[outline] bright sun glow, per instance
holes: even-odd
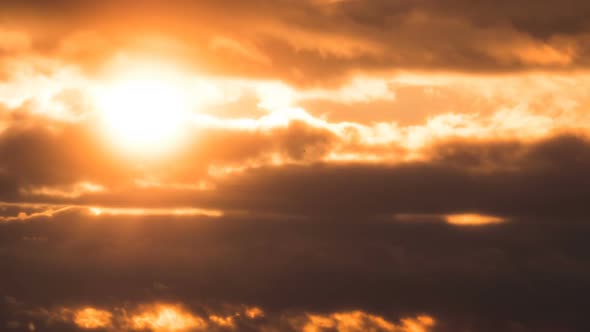
[[[173,73],[143,69],[129,73],[100,89],[97,95],[97,105],[99,109],[101,119],[109,137],[118,145],[123,147],[130,152],[152,153],[165,151],[178,144],[183,134],[186,130],[185,126],[189,118],[188,95],[179,77]]]

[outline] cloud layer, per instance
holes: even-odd
[[[590,293],[590,269],[587,244],[590,185],[590,77],[589,73],[590,5],[582,0],[567,0],[556,3],[533,1],[400,0],[208,1],[7,1],[0,6],[0,331],[188,332],[193,331],[330,332],[573,332],[590,330],[583,308]],[[162,149],[156,131],[177,113],[182,113],[165,132],[179,135]],[[118,133],[104,120],[112,114]],[[147,143],[140,148],[124,140]]]
[[[10,1],[3,4],[7,26],[25,25],[27,33],[23,35],[6,32],[9,41],[4,48],[7,55],[28,46],[90,65],[98,64],[113,50],[130,47],[157,54],[163,51],[184,58],[196,58],[200,68],[217,72],[275,77],[302,84],[331,84],[357,71],[375,72],[397,70],[446,70],[472,72],[509,72],[535,69],[552,70],[567,70],[587,67],[588,39],[589,27],[584,15],[590,9],[584,1],[574,0],[556,5],[527,0],[493,2],[454,1],[443,4],[432,0],[414,1],[323,1],[302,1],[243,2],[235,1],[195,2],[179,1],[168,2],[155,1],[139,4],[133,1],[104,1],[98,4],[82,4],[76,1],[43,2],[39,1]],[[53,28],[49,31],[42,29],[47,25]],[[161,36],[174,36],[171,41]]]

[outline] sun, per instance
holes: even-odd
[[[146,68],[142,70],[135,70],[116,79],[101,87],[96,95],[96,101],[102,126],[106,131],[106,135],[117,145],[132,153],[152,154],[169,150],[181,142],[181,138],[186,132],[186,127],[190,114],[187,91],[183,85],[181,77],[171,72],[163,72]]]

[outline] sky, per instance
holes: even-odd
[[[485,0],[144,0],[73,1],[5,0],[0,5],[0,331],[189,332],[199,331],[302,332],[574,332],[590,330],[586,307],[590,292],[590,204],[590,1]]]

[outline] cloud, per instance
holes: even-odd
[[[15,125],[1,133],[0,144],[0,152],[3,174],[10,174],[9,179],[25,185],[75,185],[80,178],[86,178],[91,182],[98,179],[103,180],[106,172],[109,177],[120,179],[125,172],[125,167],[111,158],[109,153],[91,133],[88,129],[81,126],[58,124],[58,131],[52,130],[49,125],[40,118],[31,125]]]
[[[200,131],[186,148],[168,160],[131,163],[123,156],[118,155],[82,124],[62,124],[51,128],[35,122],[31,125],[14,125],[0,134],[0,156],[1,178],[6,184],[3,188],[3,200],[15,203],[41,203],[67,206],[71,205],[122,211],[213,211],[230,212],[245,211],[256,214],[276,214],[286,216],[340,215],[389,216],[400,214],[426,214],[447,215],[472,213],[497,217],[558,215],[581,216],[587,213],[584,200],[586,190],[584,171],[590,161],[590,144],[584,134],[566,133],[535,140],[490,138],[477,140],[460,138],[439,140],[421,149],[407,150],[387,144],[372,146],[362,142],[354,143],[327,128],[317,127],[302,121],[290,121],[287,125],[261,129],[210,128]],[[367,151],[378,154],[379,159],[330,160],[335,153],[363,154]],[[7,217],[19,217],[17,212]]]
[[[320,315],[307,315],[307,321],[301,330],[304,332],[314,332],[334,330],[340,332],[371,331],[396,332],[425,332],[430,331],[432,326],[435,325],[434,319],[426,315],[417,317],[416,319],[412,318],[403,319],[401,324],[398,326],[378,316],[372,315],[359,311],[335,313],[326,316]]]
[[[191,216],[166,217],[162,216],[104,216],[98,219],[78,214],[61,214],[52,220],[38,219],[25,223],[0,224],[2,275],[2,293],[12,300],[2,303],[2,321],[18,321],[23,327],[30,322],[46,331],[72,331],[76,322],[108,324],[108,312],[114,327],[136,322],[147,327],[163,326],[177,315],[189,324],[225,330],[232,321],[236,331],[258,331],[264,326],[271,331],[304,331],[305,326],[319,329],[405,331],[456,331],[469,327],[477,331],[508,330],[518,325],[524,331],[549,331],[556,328],[569,332],[584,330],[588,323],[575,314],[589,288],[584,280],[588,271],[584,236],[589,228],[583,217],[551,217],[515,218],[510,222],[474,228],[456,227],[430,219],[397,222],[345,215],[335,222],[317,217],[306,220],[266,219],[253,216],[226,216],[214,219]],[[33,237],[46,239],[42,241],[24,240]]]
[[[15,331],[144,331],[345,332],[368,331],[419,332],[573,332],[590,330],[587,318],[579,313],[590,293],[590,270],[587,244],[590,149],[588,106],[589,4],[580,0],[564,0],[560,4],[535,1],[400,0],[204,1],[6,1],[0,4],[0,283],[0,329]],[[170,150],[150,156],[130,153],[101,126],[104,92],[147,71],[149,79],[171,78],[187,96],[186,133]],[[107,107],[126,112],[120,99],[146,90],[118,94]]]
[[[77,310],[74,315],[73,320],[76,325],[84,329],[91,329],[104,328],[112,326],[112,315],[110,312],[103,310],[99,310],[91,307],[87,307],[82,309]]]
[[[130,319],[130,329],[137,330],[149,329],[158,331],[201,330],[205,328],[206,324],[204,320],[185,312],[177,307],[161,305],[162,306],[156,306],[152,309],[143,309],[140,313],[133,315]]]
[[[134,307],[117,307],[113,309],[101,309],[90,306],[80,307],[62,307],[51,309],[38,309],[27,312],[30,317],[46,318],[45,327],[53,331],[53,327],[59,323],[71,324],[70,328],[75,326],[80,330],[129,331],[156,331],[160,332],[183,331],[233,331],[238,330],[275,331],[279,329],[296,332],[332,331],[347,332],[363,331],[367,330],[389,332],[429,332],[435,324],[435,320],[431,317],[424,315],[402,318],[399,324],[389,321],[383,317],[358,310],[347,312],[337,312],[328,314],[301,312],[292,312],[279,314],[271,313],[268,317],[259,307],[237,306],[226,305],[223,309],[216,309],[203,307],[195,310],[200,313],[191,312],[184,305],[158,302],[140,304]],[[19,321],[11,321],[10,326],[17,329],[20,325]]]
[[[100,62],[122,51],[166,55],[189,62],[202,71],[241,76],[277,78],[303,85],[328,85],[340,82],[355,72],[373,73],[404,69],[419,70],[447,70],[463,72],[510,72],[526,70],[564,70],[586,68],[587,41],[589,28],[582,15],[588,8],[584,1],[572,0],[566,5],[542,5],[530,0],[520,1],[518,5],[502,2],[494,5],[456,1],[447,6],[431,0],[410,2],[372,0],[368,1],[307,1],[291,2],[279,1],[244,4],[228,1],[189,3],[182,1],[167,3],[153,1],[140,7],[132,1],[107,1],[90,5],[69,1],[47,4],[32,0],[24,4],[12,2],[3,3],[3,11],[9,13],[6,25],[26,31],[31,36],[33,48],[36,52],[78,63],[84,66],[100,67]],[[123,17],[134,29],[125,28],[120,24]],[[230,7],[235,19],[228,18],[226,14]],[[51,26],[52,34],[39,27]],[[520,8],[531,8],[525,12]]]
[[[432,153],[423,161],[392,164],[366,164],[360,163],[293,165],[257,168],[215,182],[215,190],[203,192],[194,196],[194,200],[222,209],[235,210],[268,211],[299,215],[337,214],[388,215],[402,213],[419,213],[451,214],[468,212],[504,216],[524,215],[533,216],[553,215],[584,216],[587,212],[582,199],[586,188],[584,170],[588,162],[587,158],[588,142],[584,137],[566,135],[531,143],[522,143],[518,141],[473,143],[463,141],[445,143],[431,149]],[[184,202],[186,198],[175,196],[170,201]],[[163,195],[155,194],[164,202]]]

